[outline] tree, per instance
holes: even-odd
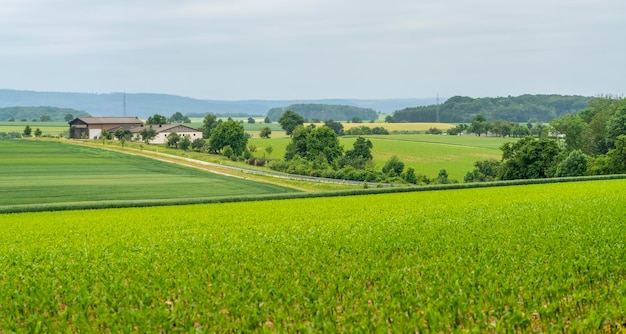
[[[38,128],[36,128],[36,130],[34,132],[35,137],[41,137],[42,135],[42,131]]]
[[[415,172],[414,168],[410,167],[409,167],[406,172],[402,175],[402,178],[407,182],[412,184],[416,184],[418,183],[418,179],[415,173]]]
[[[146,124],[151,125],[167,124],[168,123],[168,119],[164,116],[158,114],[154,114],[154,115],[149,117],[146,122]]]
[[[472,133],[478,134],[479,137],[482,133],[487,133],[488,131],[488,123],[485,117],[480,114],[476,114],[473,118],[468,128],[468,131]]]
[[[561,151],[555,140],[550,139],[526,137],[515,142],[506,143],[500,148],[503,152],[503,161],[501,167],[500,179],[506,180],[515,179],[522,179],[545,178],[551,176],[551,170],[556,167]]]
[[[122,130],[123,129],[117,129],[114,134],[114,137],[120,140],[123,138],[124,138],[127,140],[131,138],[132,137],[132,133],[130,130],[126,129]]]
[[[271,128],[267,127],[262,127],[259,134],[260,138],[270,138],[270,136],[272,132]]]
[[[353,149],[347,151],[343,159],[342,160],[341,165],[349,165],[357,169],[363,169],[367,164],[373,160],[373,156],[371,152],[373,145],[371,141],[359,136],[356,140],[353,145]]]
[[[437,177],[435,181],[436,184],[446,184],[450,183],[448,174],[446,170],[445,169],[441,169],[439,172]]]
[[[555,176],[559,177],[580,176],[586,175],[588,168],[588,159],[586,155],[579,149],[570,152],[566,159],[559,163],[557,167]]]
[[[40,117],[40,121],[43,122],[47,122],[51,121],[51,116],[47,115],[41,115]]]
[[[65,121],[68,122],[72,121],[74,118],[73,114],[69,113],[65,115],[64,118]]]
[[[180,142],[180,148],[185,151],[188,150],[192,143],[188,136],[183,136],[182,140]]]
[[[362,123],[362,119],[359,117],[355,116],[351,119],[352,123]]]
[[[564,136],[566,147],[568,151],[572,151],[583,148],[583,135],[587,126],[583,119],[579,116],[568,114],[552,120],[550,124],[557,133],[557,139],[559,134],[565,135]]]
[[[265,150],[267,152],[268,156],[271,156],[271,154],[273,151],[273,147],[270,145],[266,147]]]
[[[283,114],[278,120],[278,122],[283,130],[285,130],[287,135],[292,135],[293,131],[295,130],[297,126],[304,124],[304,118],[296,112],[290,110],[286,110]]]
[[[404,170],[404,163],[395,155],[393,155],[385,164],[382,170],[383,172],[384,173],[392,177],[401,175],[403,170]]]
[[[181,137],[175,132],[171,132],[167,137],[167,141],[166,145],[169,147],[173,147],[177,148],[178,146],[179,141],[180,143]]]
[[[238,122],[231,120],[225,122],[219,123],[211,132],[208,145],[211,152],[218,153],[227,146],[230,146],[234,155],[239,156],[245,151],[248,139],[245,133],[243,126]]]
[[[387,123],[394,123],[395,121],[393,116],[391,115],[387,115],[384,120]]]
[[[32,130],[30,126],[28,125],[26,125],[23,131],[23,135],[26,137],[30,137],[32,132]]]
[[[102,139],[105,140],[111,140],[113,138],[113,134],[106,130],[102,130],[101,135]]]
[[[203,138],[205,139],[209,139],[211,135],[211,131],[218,125],[218,123],[216,115],[210,114],[209,114],[204,117],[203,123],[203,127],[202,125],[201,129],[203,133]]]
[[[465,182],[484,182],[493,181],[497,179],[500,172],[501,165],[500,161],[493,159],[487,159],[489,160],[478,161],[474,163],[475,169],[472,171],[467,173],[464,179]]]
[[[248,124],[255,124],[256,122],[254,118],[250,117],[248,117],[248,121],[247,119]]]
[[[609,118],[606,124],[606,133],[605,135],[607,146],[610,149],[615,147],[615,142],[618,137],[622,135],[626,135],[626,105],[623,105]]]
[[[139,134],[143,142],[147,143],[148,145],[150,141],[156,137],[157,133],[152,127],[144,127],[140,132],[139,130]]]
[[[205,148],[206,144],[205,140],[201,138],[196,138],[192,143],[192,149],[196,151],[203,151]]]
[[[622,135],[617,137],[614,143],[615,148],[609,150],[606,155],[608,159],[608,165],[607,172],[613,174],[622,174],[626,173],[626,135]]]
[[[329,120],[325,122],[325,126],[329,127],[330,128],[339,136],[343,136],[344,134],[344,130],[343,126],[340,122],[336,122],[332,120]]]
[[[328,163],[332,163],[343,154],[343,148],[339,143],[339,139],[332,129],[325,126],[317,127],[308,126],[306,127],[300,125],[293,130],[292,140],[287,146],[285,156],[285,160],[291,160],[297,156],[309,161],[313,161],[321,157]]]
[[[272,122],[271,121],[269,117],[265,117],[264,122],[264,123],[268,124]]]
[[[187,119],[189,118],[185,116],[180,112],[176,112],[169,118],[169,122],[172,123],[181,123],[185,122],[186,118]]]

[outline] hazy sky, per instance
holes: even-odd
[[[589,95],[626,93],[626,0],[532,0],[518,1],[474,0],[204,0],[118,0],[96,1],[72,0],[2,0],[0,8],[0,88],[52,91],[108,93],[125,91],[163,93],[210,99],[394,98],[465,95],[475,97],[547,93]]]

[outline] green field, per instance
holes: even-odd
[[[313,332],[617,332],[626,330],[626,306],[626,180],[617,180],[395,194],[187,206],[11,214],[0,215],[0,332],[158,332],[247,332],[252,331]]]
[[[405,163],[405,168],[412,167],[419,174],[425,175],[430,178],[435,178],[441,169],[446,169],[450,178],[462,182],[466,172],[473,170],[475,161],[490,159],[500,160],[503,152],[498,148],[507,141],[517,140],[513,138],[503,138],[468,136],[453,136],[414,134],[412,135],[388,135],[362,136],[372,141],[373,145],[372,152],[377,169],[381,170],[385,163],[391,156],[396,155]],[[272,145],[273,151],[270,158],[280,158],[284,157],[286,147],[290,142],[291,138],[262,139],[258,138],[252,138],[249,143],[255,145],[259,151],[254,154],[258,156],[267,155],[265,148]],[[340,137],[340,141],[345,150],[351,149],[356,137]]]
[[[292,192],[295,190],[270,184],[223,176],[196,169],[176,165],[147,158],[82,146],[46,141],[24,140],[0,140],[0,170],[0,206],[31,204],[118,200],[172,199],[204,198]]]
[[[63,132],[69,132],[69,126],[67,122],[31,122],[33,121],[26,122],[16,121],[14,122],[0,122],[0,132],[7,132],[5,133],[16,132],[22,134],[26,125],[30,126],[32,130],[32,135],[34,135],[34,131],[38,128],[42,131],[42,135],[47,136],[52,136],[56,137]]]

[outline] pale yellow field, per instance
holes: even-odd
[[[427,130],[431,128],[436,128],[441,130],[445,130],[450,129],[455,127],[455,125],[447,123],[342,123],[345,130],[361,126],[366,126],[371,128],[376,127],[382,127],[390,131],[423,131]]]

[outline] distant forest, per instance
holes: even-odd
[[[473,116],[480,114],[490,120],[501,120],[515,122],[526,122],[533,119],[543,123],[566,114],[574,114],[586,107],[592,97],[553,95],[522,95],[517,97],[475,98],[456,96],[450,98],[440,105],[419,106],[395,111],[392,116],[387,118],[387,122],[433,122],[454,123],[471,122]],[[436,116],[439,111],[439,117]]]
[[[78,117],[88,117],[91,115],[87,112],[68,108],[46,107],[39,106],[37,107],[12,107],[0,108],[0,121],[31,121],[54,122],[68,121],[69,116],[72,116],[72,119]]]
[[[362,108],[353,106],[343,105],[317,104],[293,104],[285,107],[279,107],[270,109],[267,114],[267,117],[273,122],[277,121],[285,111],[290,110],[297,113],[307,120],[314,120],[325,121],[329,120],[340,121],[348,121],[357,118],[361,120],[373,120],[377,119],[378,115],[376,111],[370,108]]]

